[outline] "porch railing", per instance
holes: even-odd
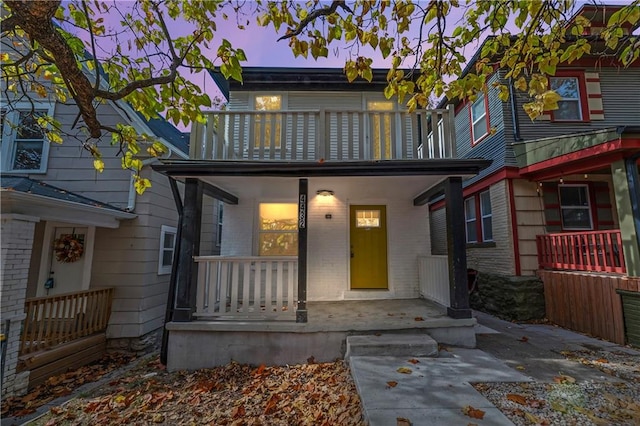
[[[411,113],[404,111],[376,111],[323,109],[319,110],[257,111],[209,111],[206,124],[196,124],[191,132],[190,155],[191,159],[222,160],[345,160],[426,159],[456,158],[453,109],[422,110]]]
[[[60,344],[91,335],[106,330],[109,321],[114,288],[103,288],[72,293],[26,299],[25,310],[26,316],[20,342],[20,355],[28,354]]]
[[[620,230],[612,230],[608,231],[596,231],[537,235],[537,245],[539,268],[585,271],[619,273],[626,273],[621,235]]]
[[[420,294],[425,298],[436,302],[444,306],[450,307],[450,290],[449,279],[448,256],[444,255],[431,255],[427,256],[422,256],[418,257],[418,267],[420,287]]]
[[[295,319],[297,288],[297,257],[245,257],[202,256],[194,258],[198,265],[198,289],[195,316],[202,318],[231,319]]]

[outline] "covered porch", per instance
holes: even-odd
[[[181,216],[171,299],[175,301],[166,326],[169,369],[194,368],[223,364],[232,359],[245,362],[278,364],[304,362],[310,357],[320,361],[342,357],[346,335],[413,331],[429,334],[442,343],[474,347],[475,338],[468,298],[462,198],[462,177],[473,175],[489,164],[487,160],[431,160],[352,162],[263,162],[171,161],[154,167],[170,177]],[[286,240],[296,242],[296,250],[283,256],[261,255],[264,240],[258,225],[264,222],[260,205],[269,200],[295,203],[296,213],[293,220],[295,236]],[[421,272],[430,253],[427,199],[444,193],[451,212],[448,226],[451,257],[435,261],[442,273],[429,275]],[[226,202],[221,256],[200,256],[199,246],[202,198],[205,194]],[[383,257],[384,269],[376,261],[368,266],[376,271],[373,275],[356,268],[353,258],[373,256],[372,252],[358,248],[355,233],[358,209],[369,215],[375,208],[380,216],[362,216],[364,231],[372,234],[378,228],[384,228]],[[179,194],[176,179],[184,181],[184,200]],[[383,284],[368,282],[384,275]],[[357,279],[361,273],[368,277],[364,284]],[[449,297],[443,297],[443,286]]]

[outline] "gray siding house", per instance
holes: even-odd
[[[117,147],[110,144],[110,134],[100,144],[105,165],[103,173],[95,171],[91,157],[72,136],[67,136],[63,144],[50,143],[43,134],[32,126],[33,112],[31,105],[17,105],[13,108],[3,107],[1,183],[2,239],[2,331],[7,337],[7,354],[3,361],[3,395],[24,392],[28,386],[44,381],[47,376],[95,359],[108,347],[138,351],[159,344],[158,335],[164,323],[168,290],[177,233],[178,216],[167,178],[152,170],[150,165],[159,160],[154,158],[145,159],[141,175],[151,180],[152,186],[139,196],[134,189],[131,172],[122,169]],[[98,108],[99,117],[105,125],[129,124],[164,143],[170,149],[164,158],[187,158],[188,137],[163,119],[144,120],[124,103],[113,104],[107,103]],[[218,205],[210,199],[205,203],[203,253],[214,254],[219,251],[216,222]],[[78,112],[73,105],[43,103],[35,105],[35,112],[51,113],[63,126],[63,134],[72,135],[78,131],[71,128]],[[60,354],[57,364],[40,359],[44,352],[55,353],[56,349]]]
[[[493,83],[511,84],[498,69],[487,83],[487,91],[476,99],[456,102],[456,148],[463,157],[485,157],[493,160],[492,165],[463,183],[466,239],[470,281],[478,280],[479,291],[471,298],[476,307],[513,319],[528,319],[545,315],[556,323],[623,343],[626,339],[620,291],[637,292],[640,273],[640,192],[638,184],[640,157],[640,65],[638,61],[625,68],[611,57],[592,55],[570,63],[559,64],[555,76],[549,78],[550,87],[562,95],[558,110],[545,112],[535,120],[529,119],[521,106],[528,101],[527,95],[513,90],[509,102],[500,101]],[[444,228],[447,212],[442,201],[434,197],[429,204],[433,254],[447,254]],[[620,7],[585,6],[577,13],[592,20],[595,29]],[[613,320],[616,325],[610,330],[597,330],[596,324],[585,324],[575,318],[590,318],[605,322]],[[576,301],[578,296],[592,291],[589,300]],[[603,275],[609,280],[606,285],[594,282]],[[608,306],[601,311],[588,306]],[[474,65],[473,59],[466,69],[471,70]],[[601,304],[603,290],[607,296]]]

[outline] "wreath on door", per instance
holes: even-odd
[[[63,234],[54,241],[54,250],[57,261],[65,263],[72,263],[78,261],[81,257],[84,251],[84,244],[82,236],[79,236],[75,234]]]

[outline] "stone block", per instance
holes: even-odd
[[[538,277],[520,277],[508,276],[486,273],[480,271],[476,289],[470,296],[470,303],[472,308],[489,313],[505,320],[525,321],[545,318],[544,284]]]

